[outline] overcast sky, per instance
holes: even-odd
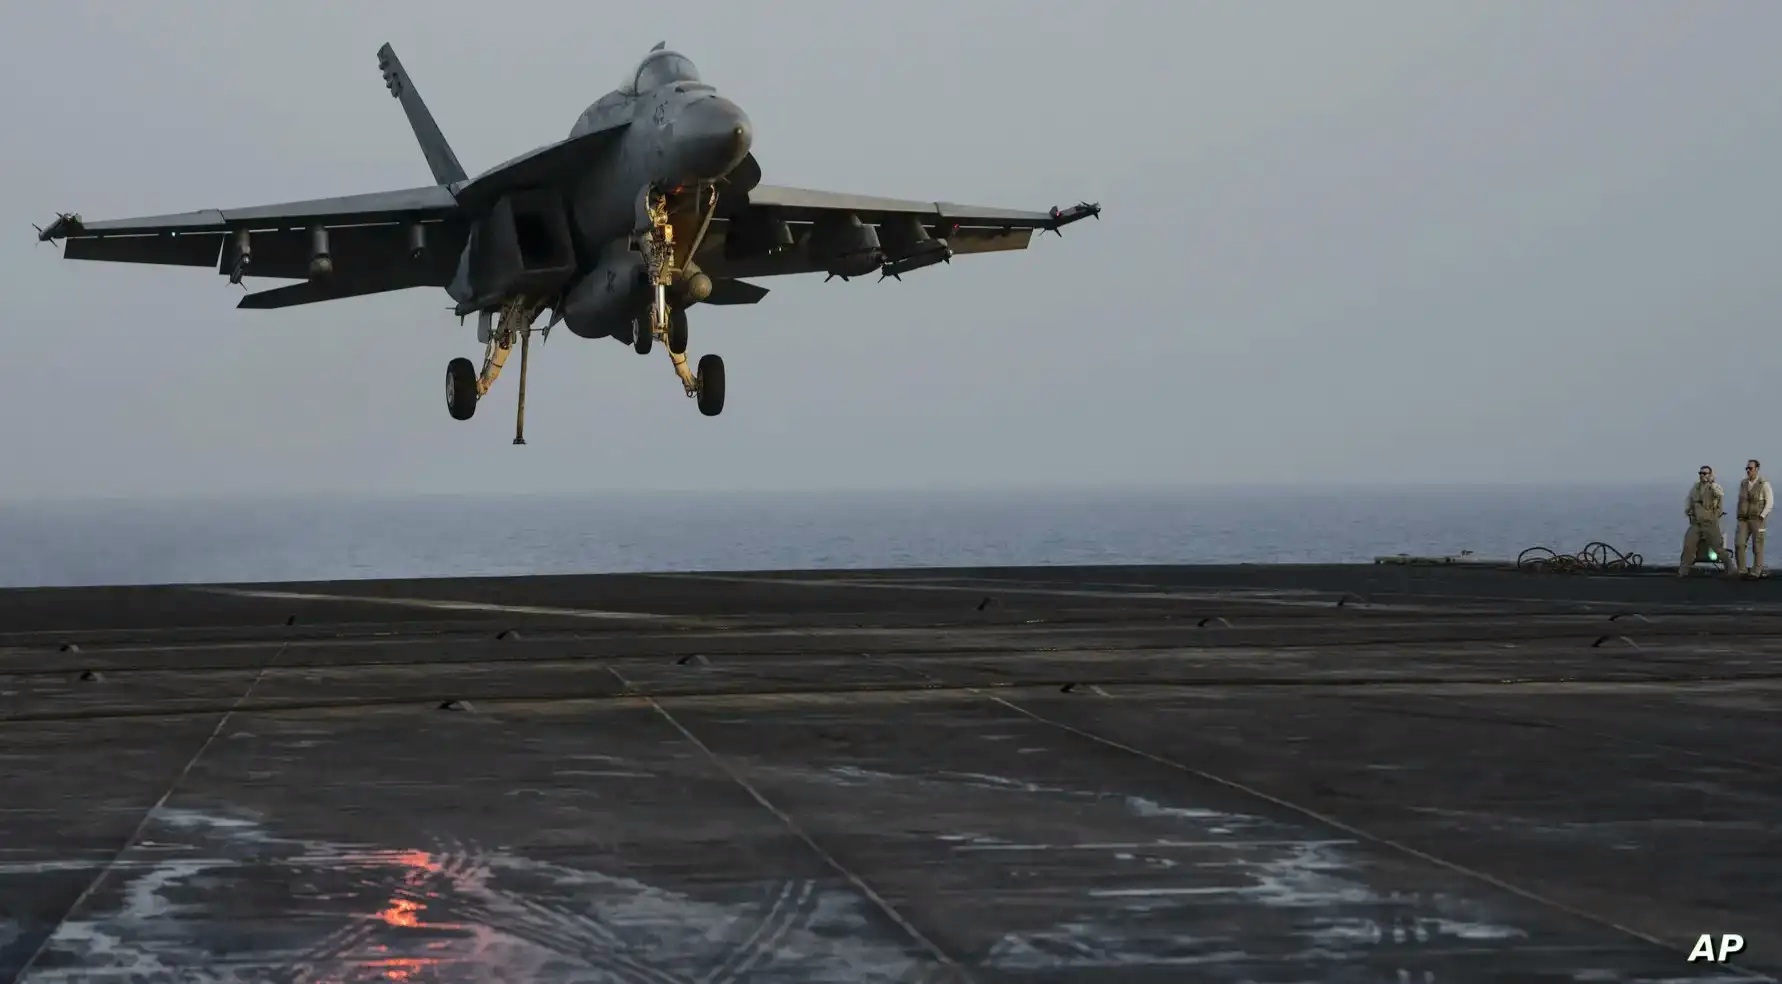
[[[169,495],[243,491],[446,491],[1422,481],[1671,480],[1686,484],[1704,460],[1731,477],[1747,455],[1782,459],[1782,411],[1775,398],[1782,268],[1782,2],[1033,3],[1023,0],[646,4],[444,0],[275,4],[60,2],[0,5],[0,120],[7,138],[0,247],[7,311],[0,417],[6,424],[0,496]],[[512,447],[513,370],[469,423],[449,419],[442,394],[445,362],[480,351],[441,290],[418,290],[271,312],[236,311],[240,290],[209,270],[65,262],[29,230],[64,209],[103,219],[409,187],[429,180],[423,157],[374,66],[377,46],[392,42],[470,173],[554,139],[662,39],[751,114],[767,183],[1021,208],[1100,200],[1107,214],[1021,252],[965,258],[891,282],[779,278],[756,307],[693,310],[692,351],[723,354],[730,382],[724,414],[705,419],[681,393],[665,355],[559,333],[533,355],[526,448]]]

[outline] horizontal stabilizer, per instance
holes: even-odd
[[[237,305],[238,309],[275,309],[380,293],[428,285],[405,280],[346,282],[330,279],[322,279],[298,283],[248,294]]]
[[[769,289],[742,280],[726,279],[714,281],[712,292],[702,303],[714,305],[744,305],[757,303],[769,293]]]

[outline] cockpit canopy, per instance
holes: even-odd
[[[643,94],[666,85],[680,82],[700,82],[698,70],[689,59],[679,53],[665,49],[660,42],[638,65],[635,70],[619,87],[619,91],[629,95]]]

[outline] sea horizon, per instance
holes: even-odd
[[[1381,555],[1472,555],[1506,561],[1532,545],[1569,553],[1598,540],[1663,567],[1681,550],[1684,484],[1396,484],[1388,485],[1236,485],[938,489],[535,492],[522,494],[336,492],[272,495],[215,493],[202,497],[96,497],[0,502],[0,585],[17,587],[642,572],[1100,565],[1272,563],[1366,563]]]

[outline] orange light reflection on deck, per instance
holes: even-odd
[[[417,928],[420,924],[416,914],[425,907],[421,902],[403,898],[395,898],[387,908],[377,913],[377,917],[387,924],[394,927]]]
[[[417,850],[397,853],[390,859],[396,864],[403,867],[429,873],[438,873],[441,869],[440,864],[427,852]]]
[[[381,970],[384,980],[395,982],[407,982],[413,980],[416,973],[438,963],[436,959],[412,958],[393,958],[387,960],[369,961],[361,965],[367,968]]]
[[[402,886],[372,918],[390,927],[411,930],[465,930],[470,928],[461,923],[430,923],[422,920],[428,904],[410,896],[436,897],[426,886],[431,876],[443,872],[443,866],[429,852],[414,850],[386,854],[381,860],[403,870]],[[423,957],[386,957],[363,961],[357,966],[376,973],[380,980],[402,984],[417,982],[426,976],[423,972],[444,962],[441,958]],[[389,947],[381,945],[369,948],[374,953],[389,953]]]
[[[431,898],[436,896],[425,888],[428,876],[440,873],[444,868],[430,853],[416,850],[396,853],[389,858],[396,865],[406,870],[403,881],[407,887],[389,899],[385,908],[375,913],[373,917],[392,927],[411,929],[423,928],[461,930],[467,927],[457,923],[424,923],[420,917],[427,907],[425,903],[409,896],[418,895]]]

